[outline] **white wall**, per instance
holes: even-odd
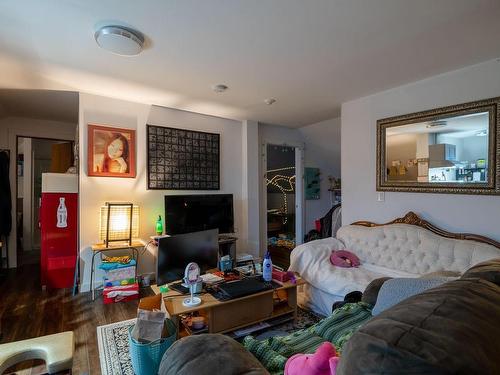
[[[493,60],[437,76],[342,104],[342,179],[343,201],[343,223],[347,224],[357,220],[365,219],[377,222],[385,222],[412,210],[445,229],[453,231],[463,231],[481,234],[500,240],[500,197],[494,196],[385,192],[385,202],[377,202],[376,183],[376,121],[383,118],[421,111],[434,108],[494,97],[500,95],[500,60]]]
[[[260,256],[260,226],[259,193],[260,184],[259,173],[259,160],[260,155],[259,148],[259,123],[252,121],[244,121],[242,125],[242,213],[242,222],[240,231],[242,239],[243,250],[255,256]],[[246,237],[247,244],[243,243]]]
[[[15,211],[16,203],[16,176],[17,172],[16,157],[17,136],[46,138],[70,140],[74,140],[76,124],[55,121],[18,117],[5,117],[0,120],[0,148],[10,149],[10,179],[12,202],[12,230],[9,239],[9,267],[17,267],[16,246],[16,215]]]
[[[172,194],[232,193],[234,197],[235,228],[240,239],[237,244],[238,252],[243,251],[242,247],[247,243],[247,233],[240,233],[239,230],[242,226],[242,188],[243,184],[242,139],[242,122],[177,110],[130,102],[81,93],[80,98],[80,125],[79,129],[80,143],[80,248],[82,260],[82,275],[81,288],[84,292],[89,288],[91,245],[98,243],[98,217],[99,207],[107,201],[130,201],[139,205],[141,212],[140,237],[145,239],[154,234],[154,224],[159,214],[164,215],[164,195]],[[146,124],[175,127],[219,133],[221,137],[221,191],[182,191],[146,190]],[[137,178],[88,177],[87,172],[87,123],[89,123],[136,129],[136,162]],[[146,252],[140,255],[139,273],[155,272],[155,254]]]

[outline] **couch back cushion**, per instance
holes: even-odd
[[[343,242],[346,250],[352,251],[359,257],[362,263],[367,263],[416,274],[423,274],[443,270],[463,272],[475,264],[491,259],[500,257],[500,249],[491,245],[469,240],[463,240],[451,239],[440,236],[424,228],[407,224],[393,224],[377,227],[366,227],[358,225],[349,225],[341,227],[337,233],[337,238]]]

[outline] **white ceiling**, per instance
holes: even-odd
[[[129,0],[2,0],[0,4],[0,62],[11,61],[10,67],[30,82],[44,76],[52,86],[183,109],[236,119],[248,119],[297,127],[338,116],[341,103],[379,91],[500,56],[500,0],[178,0],[174,1],[156,0],[143,1]],[[148,42],[147,50],[135,57],[115,56],[99,48],[93,39],[94,29],[107,23],[131,26],[144,33]],[[211,91],[211,86],[218,83],[227,84],[231,88],[221,95]],[[277,98],[277,103],[268,107],[262,100],[271,97]],[[4,86],[9,77],[0,75],[0,87]]]
[[[0,118],[11,116],[24,117],[65,122],[73,124],[78,123],[79,107],[79,102],[78,93],[65,91],[39,90],[0,89]]]
[[[389,137],[406,134],[438,133],[453,138],[462,138],[474,136],[480,131],[488,130],[489,126],[489,117],[488,112],[483,112],[472,114],[441,119],[446,125],[441,127],[427,128],[430,122],[422,122],[399,126],[388,128],[385,133]]]

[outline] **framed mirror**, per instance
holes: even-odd
[[[400,116],[377,120],[377,191],[473,194],[493,194],[500,195],[500,98],[495,98],[446,107]]]

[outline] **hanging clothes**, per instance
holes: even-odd
[[[320,219],[321,227],[321,238],[335,237],[337,231],[341,225],[341,204],[336,204],[338,205],[333,206],[324,217]]]
[[[12,227],[12,220],[11,211],[12,207],[11,196],[10,182],[9,175],[9,164],[10,160],[8,152],[4,151],[0,151],[0,237],[4,236],[6,237],[10,234]]]

